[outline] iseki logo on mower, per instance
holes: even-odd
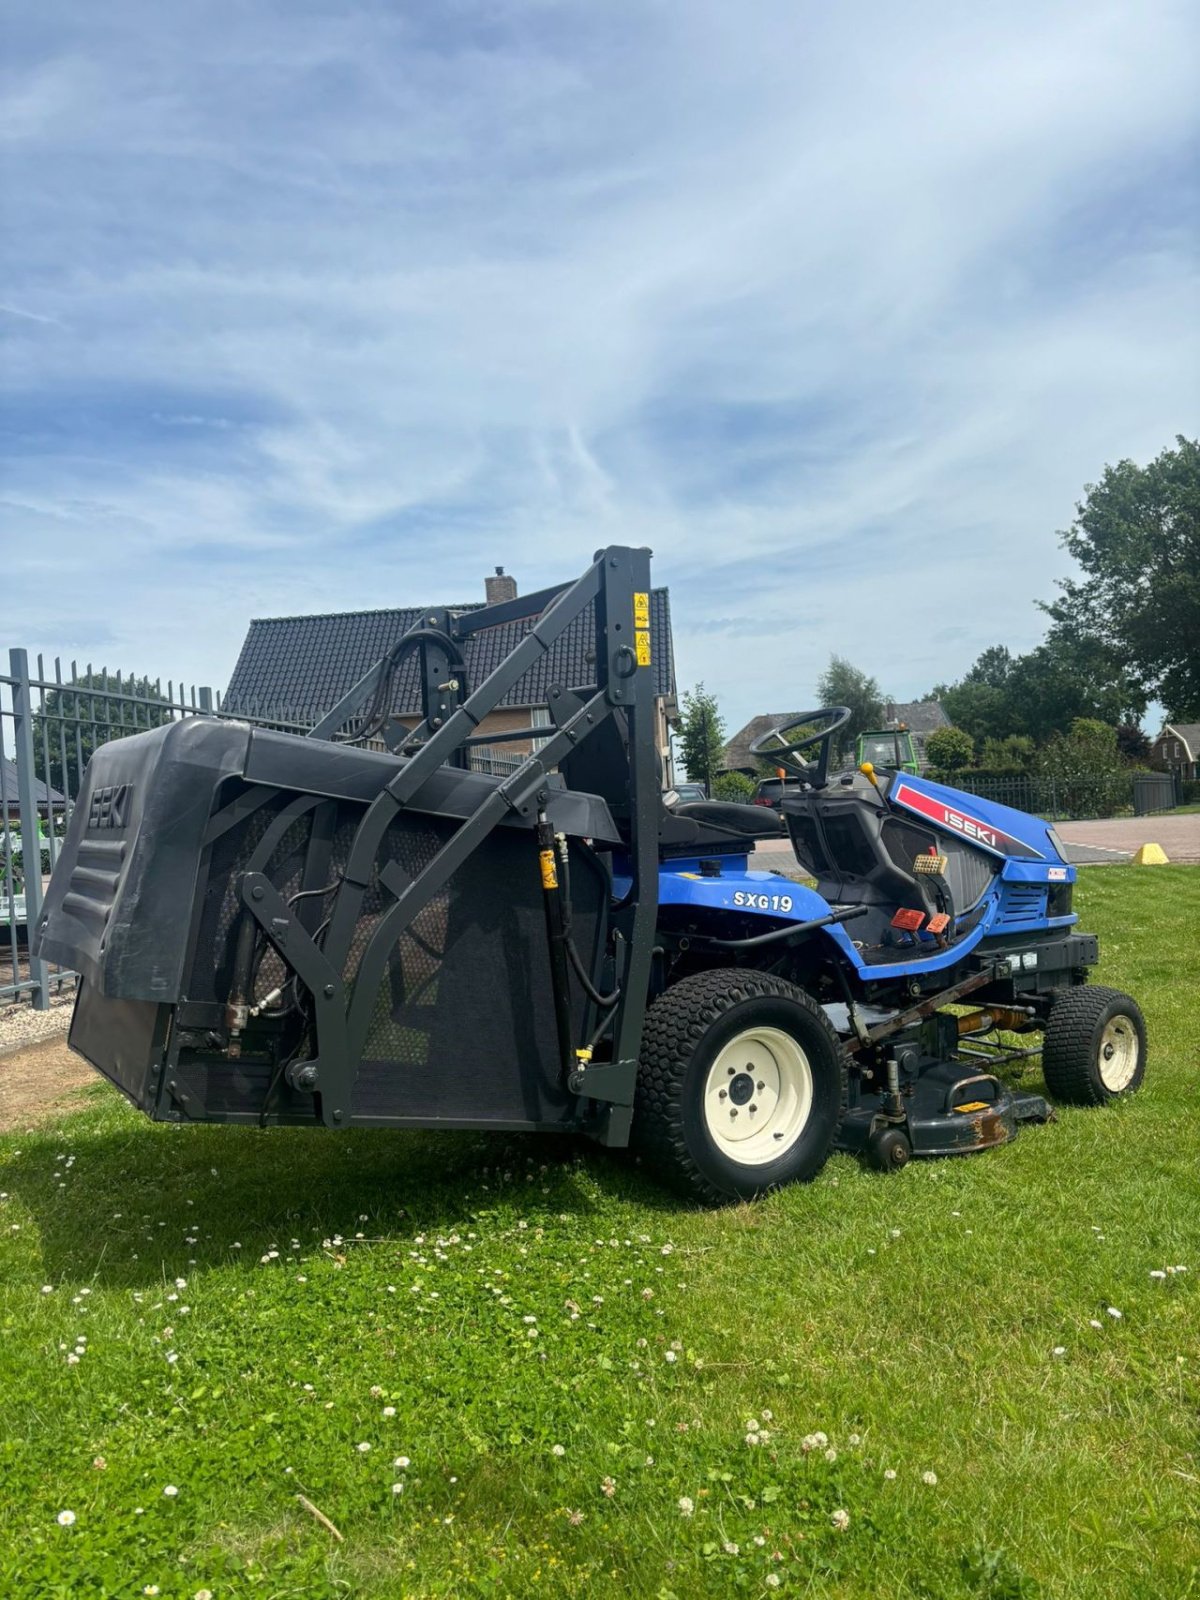
[[[132,784],[118,784],[97,789],[91,796],[88,818],[88,831],[119,830],[126,826],[130,816],[133,788]]]
[[[895,801],[997,854],[1040,854],[1024,841],[921,792],[906,784],[899,784],[892,797]]]

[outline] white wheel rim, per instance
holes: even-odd
[[[1116,1015],[1106,1024],[1100,1042],[1098,1056],[1098,1069],[1104,1087],[1111,1093],[1119,1093],[1128,1087],[1136,1072],[1139,1056],[1139,1043],[1137,1033],[1132,1020],[1124,1015]]]
[[[706,1127],[717,1148],[730,1159],[744,1166],[762,1166],[774,1161],[793,1147],[807,1125],[813,1106],[813,1075],[806,1052],[789,1033],[773,1027],[753,1027],[737,1035],[720,1051],[709,1070],[704,1088],[703,1113]]]

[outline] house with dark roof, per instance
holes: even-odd
[[[761,714],[753,718],[728,741],[723,748],[721,765],[724,772],[740,771],[757,777],[761,775],[760,761],[750,753],[750,745],[774,729],[796,719],[802,713],[793,711],[781,713]]]
[[[17,769],[14,761],[5,757],[0,762],[0,818],[10,816],[15,820],[19,814]],[[47,817],[52,809],[56,812],[65,811],[67,804],[66,797],[56,789],[47,786],[42,780],[35,777],[33,781],[33,796],[35,805],[40,816]]]
[[[221,710],[312,726],[431,608],[422,606],[252,620],[223,700]],[[594,620],[591,606],[573,622],[541,660],[506,695],[479,727],[482,734],[508,732],[532,725],[550,726],[544,700],[552,683],[573,687],[594,682]],[[656,740],[664,765],[664,781],[671,782],[669,729],[678,719],[669,594],[665,586],[650,591],[652,667],[655,676]],[[536,614],[472,633],[463,646],[467,680],[474,689],[490,674],[532,628]],[[395,674],[391,711],[396,722],[411,729],[421,720],[421,701],[416,657],[409,655]],[[464,612],[518,598],[517,581],[500,567],[485,580],[485,600],[450,604],[448,610]],[[475,749],[474,760],[483,770],[506,771],[529,749],[530,741],[509,741]]]
[[[1181,723],[1168,723],[1150,748],[1150,764],[1157,770],[1177,772],[1182,779],[1200,779],[1200,723]]]

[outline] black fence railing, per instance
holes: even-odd
[[[977,777],[967,770],[946,777],[945,781],[956,788],[1049,820],[1078,820],[1133,815],[1139,816],[1166,813],[1182,803],[1181,785],[1177,773],[1132,772],[1085,772],[1062,776],[1025,775]]]

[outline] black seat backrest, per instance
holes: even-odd
[[[934,833],[889,812],[874,790],[856,786],[811,792],[785,798],[783,814],[798,857],[814,874],[823,897],[836,903],[859,902],[920,910],[930,915],[941,909],[932,879],[914,873],[912,859],[937,847]]]

